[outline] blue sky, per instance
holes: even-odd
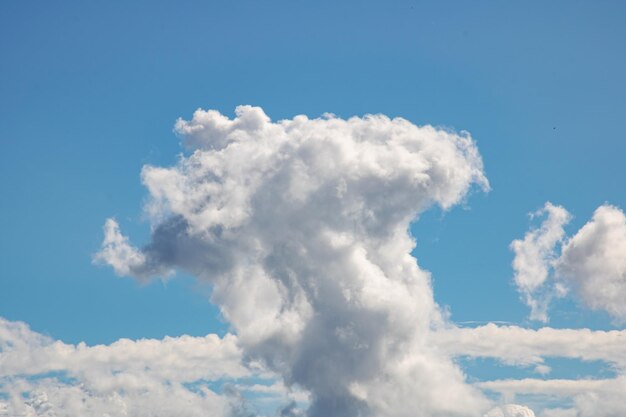
[[[421,267],[432,272],[435,300],[448,308],[455,323],[501,321],[538,329],[545,324],[528,319],[528,311],[513,283],[511,240],[522,238],[532,223],[527,215],[550,201],[566,208],[574,217],[564,230],[573,236],[603,203],[626,207],[623,121],[626,117],[625,5],[620,2],[475,2],[357,1],[190,2],[143,1],[98,3],[19,1],[0,5],[0,201],[0,317],[25,322],[35,331],[69,343],[108,344],[122,338],[161,338],[165,336],[225,334],[230,327],[208,300],[211,289],[183,273],[165,283],[157,281],[146,284],[117,277],[112,269],[92,264],[92,257],[100,248],[104,219],[114,217],[139,246],[150,241],[150,225],[142,211],[148,194],[139,177],[143,165],[173,166],[183,149],[172,129],[177,118],[190,119],[197,108],[215,109],[232,118],[237,104],[260,106],[273,121],[305,114],[313,119],[328,111],[342,118],[373,113],[404,117],[413,123],[470,132],[478,146],[491,187],[487,194],[475,189],[465,202],[446,212],[436,208],[424,213],[411,229],[418,243],[414,253]],[[548,325],[558,328],[588,328],[600,330],[620,328],[607,313],[586,308],[576,298],[554,301]]]

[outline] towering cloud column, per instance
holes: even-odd
[[[487,404],[481,394],[465,383],[463,373],[428,341],[433,330],[447,325],[433,297],[429,273],[420,269],[410,253],[416,244],[407,230],[422,211],[436,204],[446,209],[460,202],[474,185],[488,189],[479,153],[468,133],[457,134],[428,126],[418,127],[405,120],[378,115],[342,119],[329,115],[314,120],[301,116],[272,123],[259,107],[239,106],[232,120],[213,110],[195,112],[191,121],[179,120],[175,127],[189,153],[171,168],[145,166],[141,176],[151,195],[147,208],[155,224],[150,242],[141,249],[132,246],[113,220],[107,221],[105,241],[97,259],[111,265],[118,274],[144,279],[166,275],[179,268],[213,284],[213,299],[238,336],[245,357],[261,361],[287,382],[310,391],[312,400],[308,413],[311,417],[354,416],[478,416]]]

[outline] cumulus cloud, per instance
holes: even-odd
[[[464,200],[473,185],[488,189],[480,156],[471,136],[425,126],[418,127],[404,119],[375,115],[342,119],[329,115],[312,120],[303,115],[273,123],[259,107],[239,106],[233,120],[213,110],[197,110],[190,121],[179,120],[175,127],[189,153],[171,168],[144,166],[141,178],[151,194],[147,209],[153,221],[152,239],[140,249],[131,246],[113,221],[108,221],[102,250],[95,258],[111,265],[116,273],[144,279],[179,268],[213,284],[213,300],[230,323],[247,360],[258,360],[283,377],[285,384],[301,386],[312,394],[308,416],[455,416],[478,415],[488,406],[482,394],[464,381],[464,375],[451,359],[428,342],[433,329],[444,326],[444,317],[433,298],[430,278],[410,254],[415,245],[408,228],[421,212],[434,205],[447,209]],[[297,415],[285,407],[283,415]]]
[[[303,407],[311,401],[304,391],[290,389],[258,363],[242,363],[243,354],[235,335],[195,337],[186,336],[136,340],[123,339],[108,345],[67,344],[32,331],[23,323],[0,319],[0,415],[49,416],[101,415],[106,416],[205,416],[208,411],[215,417],[249,417],[255,415],[304,416]],[[478,390],[500,394],[509,401],[519,396],[562,400],[569,408],[535,408],[540,417],[606,417],[626,414],[622,398],[626,388],[626,378],[623,373],[626,355],[625,331],[592,331],[585,329],[524,329],[513,326],[488,325],[475,328],[456,328],[438,329],[430,334],[429,344],[445,356],[493,357],[507,364],[524,366],[541,362],[546,357],[562,357],[586,360],[600,360],[612,364],[619,373],[614,379],[549,380],[533,379],[482,381],[474,384]],[[392,391],[396,389],[410,389],[410,384],[382,378],[366,385],[354,384],[348,387],[357,398],[367,399],[367,389],[388,391],[378,397],[391,402],[408,401],[399,405],[409,410],[429,403],[416,391],[415,398],[407,400],[409,393]],[[499,406],[486,413],[485,417],[534,416],[529,407],[509,404]],[[421,384],[435,383],[440,389],[450,370],[433,363],[431,373],[423,373]],[[396,364],[395,379],[405,369],[413,369],[405,360]],[[437,401],[450,400],[444,391],[441,398],[430,392]],[[424,356],[405,359],[430,361],[431,357]],[[484,415],[468,408],[466,416]],[[440,377],[443,381],[432,381],[432,376]]]
[[[537,330],[524,328],[516,326],[497,326],[493,323],[488,325],[472,328],[451,327],[445,330],[438,331],[433,334],[433,343],[450,355],[455,356],[494,358],[506,364],[527,366],[541,364],[546,357],[559,357],[592,361],[601,361],[611,364],[620,369],[626,369],[626,330],[594,331],[587,329],[557,329],[546,327]]]
[[[546,290],[545,285],[550,273],[551,267],[556,256],[555,247],[565,237],[564,225],[570,221],[571,216],[564,208],[547,202],[542,209],[532,214],[532,216],[546,216],[540,227],[527,232],[523,240],[514,240],[510,245],[515,254],[513,266],[515,272],[514,280],[525,302],[531,309],[530,318],[536,320],[547,322],[547,308],[550,300],[554,295],[563,292],[558,287]]]
[[[623,375],[613,379],[545,380],[534,379],[512,380],[504,380],[484,382],[479,384],[481,388],[501,393],[507,396],[513,396],[517,394],[535,395],[544,397],[565,398],[571,399],[572,407],[552,409],[546,409],[541,414],[547,417],[565,416],[588,417],[610,417],[626,415],[626,401],[624,401],[624,392],[626,392],[626,376]]]
[[[27,374],[34,375],[60,371],[69,371],[76,374],[86,369],[90,372],[116,373],[117,368],[126,372],[139,372],[146,376],[153,375],[154,379],[190,382],[203,378],[214,380],[225,376],[240,377],[249,375],[249,371],[241,363],[241,354],[234,335],[227,334],[223,339],[213,334],[203,337],[167,337],[161,340],[147,339],[136,340],[122,339],[109,345],[88,346],[84,344],[73,345],[54,340],[32,331],[23,323],[10,321],[0,318],[0,378],[18,374]],[[102,361],[102,366],[94,370],[85,365]],[[96,380],[101,379],[95,374],[92,379]]]
[[[76,345],[63,343],[32,331],[25,324],[0,319],[0,415],[51,416],[176,416],[206,416],[208,409],[213,417],[237,417],[246,408],[237,392],[257,389],[255,385],[247,386],[241,382],[237,390],[218,392],[209,388],[208,382],[254,380],[276,380],[254,363],[242,364],[242,355],[235,336],[227,335],[223,338],[213,335],[202,337],[167,337],[161,340],[145,339],[135,341],[123,339],[109,345],[88,346],[82,343]],[[295,397],[274,383],[271,391],[263,393],[279,403],[293,402]]]
[[[152,222],[151,240],[141,247],[133,246],[112,218],[105,223],[103,244],[94,261],[110,265],[117,274],[147,280],[184,270],[213,285],[212,301],[218,305],[236,335],[213,340],[223,352],[232,347],[235,359],[197,357],[198,361],[165,362],[158,356],[127,362],[121,347],[157,351],[164,346],[208,343],[206,338],[168,339],[161,341],[121,341],[105,347],[70,346],[42,339],[46,348],[34,354],[4,355],[8,375],[15,375],[22,367],[37,375],[60,370],[83,382],[76,384],[60,378],[19,379],[29,395],[21,405],[46,413],[63,398],[89,395],[100,410],[123,401],[126,410],[139,410],[136,392],[161,405],[170,394],[194,404],[189,410],[216,410],[215,415],[251,415],[243,394],[280,396],[278,416],[361,416],[365,417],[480,416],[490,407],[483,392],[499,392],[507,399],[545,389],[550,395],[570,398],[568,408],[537,409],[541,417],[590,416],[595,406],[600,416],[619,415],[623,375],[611,380],[504,380],[467,384],[455,357],[491,357],[510,365],[534,367],[542,375],[551,370],[543,362],[546,356],[605,361],[621,372],[626,364],[625,332],[543,328],[537,330],[491,325],[462,329],[448,322],[433,297],[429,273],[421,269],[410,254],[416,245],[407,229],[420,213],[436,204],[446,210],[464,200],[474,185],[488,190],[479,153],[471,137],[380,115],[342,119],[329,115],[312,120],[305,116],[274,122],[258,107],[239,106],[232,120],[214,110],[197,110],[191,120],[178,119],[175,129],[188,153],[173,167],[144,166],[141,177],[150,194],[146,209]],[[515,282],[534,319],[546,321],[549,301],[571,289],[591,308],[604,309],[617,318],[623,315],[625,224],[623,212],[607,204],[599,208],[591,221],[569,239],[563,230],[572,216],[562,207],[548,203],[532,216],[544,218],[540,226],[513,243]],[[194,381],[255,374],[261,369],[280,378],[268,384],[232,382],[219,394]],[[486,417],[534,417],[529,407],[511,404],[493,408]],[[97,347],[108,353],[98,363]],[[118,388],[139,383],[138,391]],[[73,366],[60,358],[75,357]],[[71,352],[63,356],[54,349]]]
[[[132,275],[139,278],[147,278],[158,275],[169,275],[173,272],[169,269],[161,267],[157,265],[151,266],[147,259],[147,256],[135,247],[130,244],[127,237],[123,236],[120,231],[119,225],[116,220],[111,218],[106,221],[104,227],[104,237],[101,250],[94,257],[94,262],[102,264],[108,264],[113,268],[116,274],[123,276]]]
[[[492,358],[504,364],[523,367],[541,367],[546,358],[567,358],[585,361],[601,361],[609,365],[618,376],[611,379],[512,379],[476,382],[476,387],[488,392],[499,393],[504,401],[512,401],[518,396],[531,397],[535,398],[536,409],[541,417],[589,417],[596,416],[605,417],[626,415],[623,396],[626,391],[626,330],[598,331],[587,329],[556,329],[547,327],[535,330],[522,328],[517,326],[499,326],[489,324],[484,326],[469,328],[450,327],[433,333],[433,343],[449,355],[456,357]],[[485,416],[490,417],[516,415],[515,413],[526,408],[521,406],[497,407]],[[569,405],[564,408],[552,408],[546,405],[554,402]]]
[[[558,274],[570,282],[586,305],[592,309],[603,310],[607,312],[620,322],[626,320],[626,217],[623,211],[612,205],[602,205],[595,211],[591,220],[586,224],[563,246],[562,253],[557,265]]]
[[[535,417],[534,412],[529,408],[525,406],[514,404],[505,404],[507,405],[500,406],[493,409],[484,416],[486,417]]]
[[[579,298],[589,308],[608,312],[617,321],[626,321],[626,239],[626,217],[620,208],[606,204],[599,207],[594,213],[592,219],[570,238],[566,238],[563,227],[570,219],[570,215],[564,208],[547,203],[538,213],[547,216],[540,228],[529,231],[522,240],[513,240],[511,247],[515,254],[513,265],[517,288],[523,295],[526,302],[531,308],[531,318],[546,321],[549,301],[556,295],[562,295],[572,288]]]

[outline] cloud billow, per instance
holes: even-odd
[[[245,358],[260,361],[283,378],[286,384],[301,387],[312,393],[308,416],[462,416],[479,414],[488,404],[480,392],[466,383],[459,368],[428,341],[433,331],[447,324],[433,297],[430,278],[410,254],[415,244],[408,227],[421,212],[434,205],[447,209],[462,201],[474,185],[488,190],[480,156],[472,137],[426,126],[418,127],[404,119],[375,115],[343,119],[330,115],[312,120],[303,115],[273,123],[259,107],[239,106],[232,120],[213,110],[197,110],[190,121],[177,121],[176,130],[190,154],[170,168],[145,166],[141,178],[151,194],[147,209],[154,223],[151,241],[141,249],[131,245],[112,218],[106,222],[104,246],[95,258],[112,266],[117,273],[145,280],[181,269],[213,284],[213,299],[236,333]]]
[[[525,301],[531,308],[531,318],[547,321],[547,312],[550,300],[556,296],[562,296],[572,290],[584,304],[591,309],[605,311],[618,323],[626,321],[626,243],[626,216],[622,210],[606,203],[596,209],[591,220],[569,238],[565,234],[564,227],[572,217],[563,207],[554,205],[548,202],[537,214],[546,216],[540,227],[527,232],[523,240],[513,240],[511,247],[515,254],[513,265],[515,272],[515,282]]]

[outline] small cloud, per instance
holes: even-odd
[[[547,375],[551,372],[552,368],[544,364],[539,364],[534,368],[534,372],[541,375]]]

